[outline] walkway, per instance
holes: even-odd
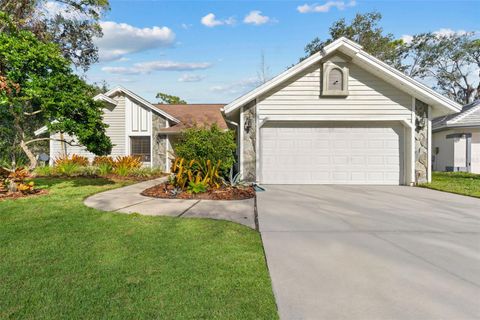
[[[170,199],[163,199],[147,197],[140,194],[143,190],[163,182],[166,178],[159,178],[112,190],[96,194],[84,200],[86,206],[105,211],[113,211],[123,213],[138,213],[143,215],[162,216],[180,217],[185,218],[207,218],[231,221],[245,225],[251,228],[255,229],[255,199],[222,201],[216,200],[192,200]]]

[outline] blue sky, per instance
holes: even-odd
[[[91,82],[105,80],[112,86],[123,85],[154,103],[156,92],[164,92],[180,96],[191,103],[209,102],[214,103],[227,103],[256,86],[262,51],[272,77],[298,61],[303,54],[304,45],[317,36],[324,39],[328,36],[328,29],[333,22],[343,17],[349,20],[356,14],[377,10],[383,15],[382,28],[398,37],[429,31],[449,30],[456,31],[480,31],[480,1],[340,1],[170,1],[148,0],[110,0],[111,10],[103,19],[104,37],[97,42],[100,50],[101,61],[92,66],[87,73],[87,79]]]

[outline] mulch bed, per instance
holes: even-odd
[[[48,194],[48,190],[44,189],[40,189],[29,193],[15,192],[10,192],[0,191],[0,201],[8,199],[17,199],[37,196],[44,195]]]
[[[237,188],[231,187],[223,187],[219,189],[214,190],[210,190],[204,193],[195,194],[191,194],[187,192],[183,192],[179,194],[175,195],[172,194],[173,186],[167,183],[163,183],[144,190],[141,194],[145,196],[153,197],[157,198],[174,199],[187,199],[210,200],[240,200],[247,199],[255,197],[255,192],[254,188],[250,186],[246,187]]]

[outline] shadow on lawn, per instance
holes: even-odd
[[[112,185],[116,183],[116,182],[110,179],[101,177],[44,177],[40,178],[36,178],[34,179],[37,186],[41,188],[49,188],[56,185],[63,183],[68,183],[72,186],[78,187],[87,186],[99,186]]]

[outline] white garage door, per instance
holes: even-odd
[[[403,128],[400,124],[362,123],[358,124],[350,123],[330,125],[320,124],[301,125],[293,123],[266,123],[261,130],[260,137],[261,141],[260,145],[261,171],[260,181],[265,184],[386,184],[397,185],[403,183]]]

